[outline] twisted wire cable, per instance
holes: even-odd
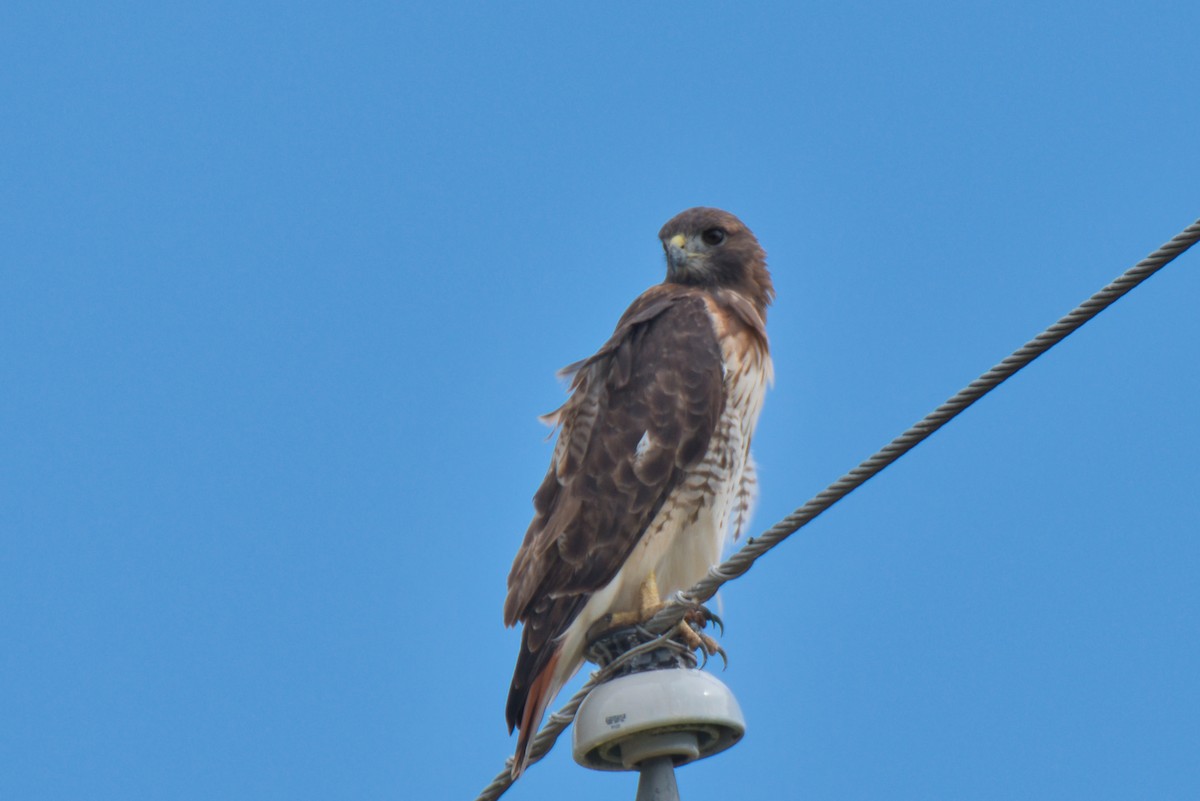
[[[707,576],[689,589],[675,594],[670,602],[643,625],[649,632],[662,634],[673,628],[689,610],[711,598],[722,585],[746,573],[757,559],[873,477],[1000,384],[1050,349],[1200,240],[1200,220],[1196,221],[1006,358],[991,368],[859,465],[762,534],[748,539],[744,546],[719,565],[710,568]],[[527,765],[537,762],[551,749],[561,732],[571,723],[581,702],[594,687],[604,682],[625,657],[596,672],[560,710],[552,715],[533,740]],[[508,765],[480,794],[475,801],[495,801],[512,785]]]

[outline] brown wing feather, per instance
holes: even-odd
[[[510,729],[521,721],[530,686],[554,656],[554,640],[566,631],[590,596],[612,580],[686,470],[703,457],[724,407],[722,356],[709,312],[698,289],[663,285],[648,290],[627,310],[611,339],[593,356],[567,369],[575,373],[571,398],[555,415],[562,428],[550,468],[534,498],[535,514],[509,574],[505,624],[524,623],[522,644],[508,700],[507,717]],[[644,435],[649,445],[636,453]]]

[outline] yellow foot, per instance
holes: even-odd
[[[596,621],[589,630],[587,637],[589,642],[595,641],[608,632],[645,623],[666,606],[659,593],[655,575],[652,571],[640,588],[638,610],[611,613]],[[693,651],[702,650],[705,663],[710,656],[719,654],[727,666],[727,654],[714,639],[702,631],[710,621],[723,631],[723,624],[719,617],[700,604],[696,604],[694,608],[687,612],[671,633]]]
[[[726,667],[728,663],[726,652],[713,638],[704,633],[702,629],[711,621],[723,630],[723,626],[719,618],[701,605],[697,605],[694,609],[688,612],[676,627],[677,631],[686,645],[693,650],[703,650],[705,663],[709,656],[720,655]]]

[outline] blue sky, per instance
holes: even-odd
[[[664,273],[657,228],[687,206],[716,205],[737,213],[764,242],[779,293],[769,321],[777,373],[756,440],[762,492],[755,529],[770,525],[1200,215],[1199,7],[1194,3],[642,4],[90,4],[17,4],[0,28],[0,642],[0,797],[19,799],[474,798],[512,750],[502,712],[519,635],[501,625],[505,580],[551,448],[536,418],[564,398],[553,371],[597,348],[629,301]],[[720,675],[740,698],[750,730],[735,750],[679,771],[683,798],[1194,798],[1200,795],[1200,496],[1200,313],[1200,254],[1190,252],[776,551],[722,594],[730,667]],[[635,778],[576,768],[564,743],[509,791],[512,799],[633,797]]]

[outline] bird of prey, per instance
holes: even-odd
[[[757,486],[749,445],[773,371],[765,328],[766,309],[775,296],[764,253],[753,233],[732,213],[699,206],[675,215],[658,233],[668,261],[666,279],[638,296],[620,319],[612,336],[593,356],[564,368],[560,374],[571,377],[571,395],[564,405],[542,419],[560,429],[549,469],[533,500],[535,513],[510,571],[504,617],[507,626],[523,623],[521,644],[507,702],[507,724],[520,733],[511,772],[515,779],[526,765],[529,744],[550,701],[582,665],[589,632],[613,619],[645,620],[662,606],[661,600],[696,583],[718,561],[728,534],[738,535],[748,519]]]

